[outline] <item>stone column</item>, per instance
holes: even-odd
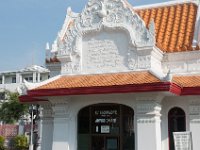
[[[21,73],[19,76],[19,83],[23,83],[23,78]]]
[[[33,83],[36,83],[37,82],[36,77],[37,77],[37,73],[35,72],[33,72]]]
[[[193,146],[193,150],[199,150],[200,146],[199,136],[200,134],[200,104],[190,104],[189,108],[190,126],[190,130],[192,133]]]
[[[54,106],[53,108],[54,114],[54,122],[53,139],[53,143],[52,150],[69,150],[70,145],[69,140],[70,135],[69,134],[69,120],[70,122],[69,113],[69,108],[68,101],[62,100],[57,99],[55,103],[55,101],[53,102]]]
[[[5,84],[5,75],[2,75],[2,84]]]
[[[137,101],[136,120],[136,140],[137,150],[161,150],[161,122],[160,118],[161,116],[160,112],[161,110],[161,106],[157,101],[151,100],[146,100],[148,101],[142,100],[138,100],[140,101]]]
[[[18,73],[16,73],[16,83],[21,83],[19,82],[20,80],[20,74]]]
[[[40,72],[38,72],[37,81],[38,82],[40,82]]]
[[[43,109],[41,105],[38,110],[39,110],[39,118],[41,118],[37,121],[38,129],[38,133],[37,146],[36,150],[41,150],[42,138],[42,131],[43,123],[42,119],[43,115]]]
[[[50,150],[52,149],[53,133],[53,120],[52,113],[53,113],[52,109],[52,105],[48,103],[49,104],[43,104],[40,109],[40,121],[38,125],[39,125],[39,130],[38,145],[37,150]]]
[[[22,83],[22,77],[21,73],[16,73],[16,83]]]

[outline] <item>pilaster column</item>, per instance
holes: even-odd
[[[23,78],[21,73],[19,76],[19,83],[23,83]]]
[[[2,84],[5,84],[5,75],[2,75]]]
[[[52,150],[69,150],[69,136],[70,138],[69,131],[69,123],[70,119],[69,114],[69,108],[68,101],[62,100],[57,99],[55,103],[55,101],[53,102],[54,120],[53,140],[53,143]]]
[[[39,118],[40,118],[37,122],[38,128],[38,133],[37,146],[36,150],[41,150],[42,138],[42,132],[43,122],[41,118],[44,116],[43,115],[43,108],[40,106],[38,110],[39,110]]]
[[[37,150],[50,150],[52,149],[53,133],[53,120],[52,113],[53,113],[52,109],[52,105],[48,103],[49,104],[45,104],[41,105],[40,112],[40,120],[38,126],[39,124],[39,130],[38,145]]]
[[[137,104],[136,116],[137,122],[136,136],[137,144],[137,150],[161,150],[161,122],[160,118],[161,116],[160,112],[161,110],[161,106],[159,103],[159,102],[152,100],[140,100],[136,102],[138,103]]]
[[[16,83],[21,83],[20,80],[21,73],[20,75],[20,73],[16,73]]]
[[[36,77],[37,77],[37,73],[35,72],[33,72],[33,83],[36,83],[37,82]]]
[[[40,82],[40,72],[38,72],[37,81],[38,82]]]
[[[199,140],[200,130],[200,104],[190,104],[189,109],[190,116],[189,114],[190,120],[190,130],[192,133],[193,146],[193,150],[199,150],[200,144]]]

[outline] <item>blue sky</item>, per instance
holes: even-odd
[[[52,43],[56,37],[57,33],[61,29],[66,13],[67,7],[71,6],[72,10],[76,12],[80,12],[83,8],[88,0],[0,0],[0,53],[0,71],[15,70],[31,65],[31,64],[44,65],[45,55],[45,43],[48,42]],[[164,2],[168,0],[128,0],[134,6],[142,5],[152,3]]]

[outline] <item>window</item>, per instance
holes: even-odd
[[[33,82],[33,77],[25,77],[24,79],[29,82]]]
[[[28,80],[29,81],[33,81],[33,77],[29,77]]]
[[[0,77],[0,84],[2,84],[2,77]]]
[[[5,92],[0,92],[0,100],[5,100]]]
[[[40,75],[40,81],[42,81],[42,77]],[[36,82],[38,82],[38,77],[36,77]]]
[[[16,77],[12,77],[12,83],[16,83]]]

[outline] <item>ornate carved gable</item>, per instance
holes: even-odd
[[[146,28],[145,24],[135,12],[124,2],[126,0],[90,0],[81,15],[81,27],[84,31],[82,32],[87,32],[93,30],[99,30],[103,27],[118,28],[122,28],[127,30],[130,34],[131,39],[135,46],[138,47],[148,46],[152,46],[153,42],[153,38],[149,31]]]
[[[150,54],[155,44],[155,40],[153,28],[153,22],[151,28],[150,26],[151,32],[147,29],[143,21],[133,10],[128,4],[126,0],[89,0],[89,1],[82,13],[80,14],[70,22],[70,24],[61,42],[58,46],[58,57],[62,63],[62,73],[66,74],[87,73],[95,73],[95,68],[100,72],[106,72],[112,69],[119,71],[123,71],[140,69],[144,69],[150,66],[150,62],[145,63],[144,62],[140,62],[144,65],[140,68],[139,61],[143,59],[150,60],[149,56],[141,56],[148,53],[146,52],[141,53],[142,50],[149,50],[148,54]],[[94,58],[96,62],[92,70],[88,69],[92,67],[86,67],[89,65],[90,59],[88,55],[101,55],[99,59]],[[112,38],[116,32],[116,36],[122,36],[128,40],[120,44],[119,40],[113,39]],[[127,45],[120,49],[124,49],[124,53],[119,50],[120,45],[124,43]],[[112,34],[103,37],[104,32]],[[93,46],[99,43],[99,47],[91,47]],[[89,53],[89,51],[93,51],[97,51],[97,53]],[[109,61],[114,58],[116,60]],[[88,37],[89,34],[92,37]],[[88,41],[84,40],[88,38]],[[105,64],[107,60],[108,64]],[[120,63],[123,64],[120,67]],[[139,57],[144,57],[142,59]],[[114,63],[117,61],[119,63]],[[106,65],[102,65],[102,63]],[[106,70],[103,68],[107,68]]]

